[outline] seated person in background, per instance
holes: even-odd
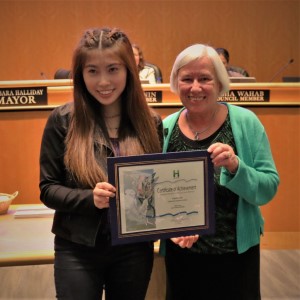
[[[141,81],[148,81],[149,84],[156,84],[157,82],[155,75],[155,70],[151,67],[146,65],[145,62],[142,51],[138,45],[134,44],[133,43],[132,47],[134,55],[138,69],[139,72],[139,76]]]
[[[57,70],[54,75],[54,79],[71,79],[72,77],[71,70],[65,69],[64,69],[61,68]]]
[[[218,48],[214,49],[216,50],[220,57],[227,70],[229,78],[230,77],[249,77],[249,75],[247,71],[242,68],[233,66],[230,66],[229,63],[230,56],[228,50],[224,48]]]

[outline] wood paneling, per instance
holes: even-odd
[[[300,207],[299,197],[300,193],[299,177],[300,169],[300,156],[297,154],[300,153],[299,133],[300,123],[300,107],[271,107],[249,108],[259,115],[258,116],[266,128],[270,140],[275,161],[280,177],[281,181],[278,192],[274,199],[268,205],[261,207],[266,221],[266,231],[300,231],[299,217]],[[38,186],[39,182],[39,152],[42,133],[47,119],[51,111],[24,111],[20,112],[14,111],[1,112],[0,125],[1,146],[0,157],[0,191],[4,193],[12,193],[18,189],[19,195],[13,202],[17,204],[34,203],[39,203],[39,190]],[[164,116],[175,110],[173,109],[158,108],[158,112]]]
[[[275,198],[268,204],[262,207],[263,214],[266,222],[265,230],[269,232],[300,232],[300,220],[299,216],[300,210],[300,155],[300,142],[299,138],[300,122],[300,115],[299,96],[299,84],[274,84],[265,86],[270,89],[271,101],[266,103],[251,103],[247,108],[255,112],[265,127],[270,141],[274,158],[279,174],[281,182]],[[12,193],[18,189],[19,196],[14,200],[14,204],[39,203],[39,153],[42,134],[47,119],[51,111],[51,107],[47,109],[27,110],[4,110],[1,106],[0,115],[0,134],[1,140],[0,163],[0,193]],[[168,94],[169,88],[165,83],[161,88],[166,98],[162,103],[152,106],[163,118],[181,107],[179,100]],[[52,80],[49,84],[49,100],[51,97],[51,105],[62,104],[61,95],[65,95],[65,91],[70,95],[70,86],[60,86],[61,82],[57,83],[58,87],[50,85],[58,81]],[[3,83],[0,87],[9,86],[9,84]],[[259,88],[263,88],[264,84],[258,84]],[[247,103],[238,103],[238,105],[247,105]],[[20,82],[20,87],[24,84]],[[171,98],[171,103],[167,101]]]
[[[9,0],[11,1],[0,1],[1,21],[0,38],[1,42],[0,53],[0,80],[15,80],[42,79],[41,71],[49,79],[53,78],[55,71],[59,68],[70,68],[72,52],[83,30],[90,27],[101,26],[119,27],[128,34],[132,42],[139,43],[144,52],[146,59],[160,66],[163,72],[164,82],[169,82],[169,77],[172,65],[177,54],[190,44],[203,43],[218,47],[225,47],[230,51],[232,64],[242,66],[259,81],[268,82],[279,69],[293,57],[294,61],[288,68],[274,80],[280,82],[283,75],[300,76],[300,45],[299,41],[300,33],[300,0],[244,0],[240,1],[232,0],[225,1],[219,0],[200,0],[190,1],[168,0],[162,1],[138,0],[118,1],[114,0],[92,1],[83,0],[53,1],[46,0],[40,1]]]

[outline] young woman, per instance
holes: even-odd
[[[40,190],[42,203],[55,210],[52,231],[55,235],[55,284],[58,299],[101,299],[103,286],[105,286],[106,299],[144,299],[150,278],[153,262],[153,243],[146,242],[119,246],[111,246],[108,214],[110,197],[114,197],[116,189],[107,180],[107,156],[122,156],[161,152],[161,138],[162,126],[160,117],[150,110],[146,102],[139,78],[132,50],[132,46],[126,34],[117,29],[99,28],[86,30],[73,54],[73,65],[72,69],[74,89],[74,101],[54,109],[47,122],[42,139],[40,158]]]

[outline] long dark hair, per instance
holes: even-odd
[[[218,54],[222,54],[226,60],[227,63],[229,63],[230,57],[230,55],[227,49],[223,48],[215,48],[215,49]]]
[[[132,47],[136,49],[137,49],[139,56],[139,63],[137,67],[138,67],[138,71],[140,71],[144,69],[145,65],[145,61],[143,53],[140,47],[136,44],[132,44]]]
[[[110,145],[110,141],[108,135],[106,126],[102,116],[102,106],[87,90],[83,77],[83,68],[90,50],[98,49],[100,51],[106,49],[110,49],[116,55],[117,55],[127,68],[127,76],[125,88],[121,96],[122,100],[120,128],[118,133],[121,156],[161,152],[161,147],[157,127],[155,115],[146,102],[145,96],[141,86],[131,44],[125,33],[117,29],[101,28],[96,28],[85,31],[73,55],[73,65],[72,69],[74,90],[74,106],[71,115],[70,124],[66,140],[66,146],[65,163],[67,168],[78,182],[84,186],[94,187],[97,182],[106,180],[106,166],[101,166],[97,161],[95,157],[95,140],[98,145],[105,144]],[[101,145],[99,149],[101,157],[106,157],[106,153]]]

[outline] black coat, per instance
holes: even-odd
[[[64,164],[65,140],[68,128],[72,102],[61,106],[55,108],[49,117],[45,127],[42,139],[40,157],[40,200],[47,206],[55,210],[52,232],[56,235],[73,242],[89,246],[94,246],[96,241],[97,235],[105,225],[107,221],[107,209],[99,209],[95,207],[93,197],[93,189],[80,189],[67,171]],[[103,144],[106,149],[107,156],[113,156],[113,152],[109,145]],[[162,123],[160,117],[157,116],[158,131],[162,134]],[[106,158],[98,158],[99,162],[106,170]]]

